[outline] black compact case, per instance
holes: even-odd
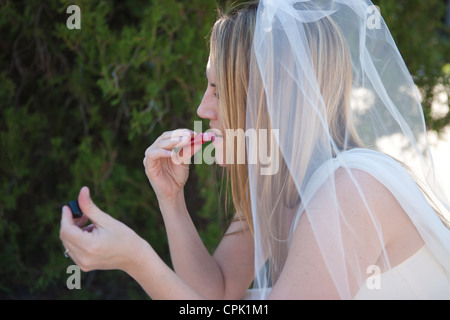
[[[73,201],[69,201],[67,204],[70,208],[72,212],[73,218],[80,218],[83,214],[83,213],[80,208],[77,200],[71,200]]]

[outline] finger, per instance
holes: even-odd
[[[202,139],[201,137],[197,139],[194,140],[200,140],[198,141],[193,141],[188,144],[180,149],[174,151],[171,158],[173,163],[179,165],[179,164],[183,164],[187,165],[190,164],[190,160],[195,153],[202,149]]]
[[[88,187],[84,186],[86,187],[81,188],[78,199],[79,204],[83,214],[87,216],[93,223],[99,225],[103,225],[109,221],[110,216],[98,208],[92,200],[90,194]]]
[[[147,163],[149,161],[155,161],[161,158],[167,158],[171,156],[172,152],[172,150],[168,150],[159,148],[157,149],[153,149],[146,151],[145,156],[143,162],[145,167]]]
[[[181,149],[184,149],[180,156],[183,155],[183,159],[188,159],[200,149],[203,141],[200,133],[194,137],[184,137],[180,140],[166,140],[162,141],[156,146],[153,145],[146,150],[143,162],[145,167],[148,160],[152,160],[154,161],[160,158],[166,158],[174,155],[173,154],[172,151],[178,154]],[[190,148],[193,146],[194,144],[194,148]]]
[[[145,153],[149,152],[155,149],[160,149],[171,150],[175,147],[182,147],[189,144],[191,140],[191,138],[187,136],[182,136],[178,137],[173,137],[169,139],[162,140],[157,143],[155,143],[147,149]]]
[[[69,242],[76,241],[79,237],[82,231],[81,230],[76,224],[73,217],[71,212],[68,206],[64,206],[62,209],[61,221],[60,232],[60,237],[61,241],[65,242]]]
[[[63,253],[66,258],[70,257],[71,259],[71,256],[72,252],[70,251],[73,251],[72,247],[71,243],[70,245],[67,241],[62,241],[63,248],[65,249],[64,253]]]
[[[88,222],[88,219],[86,215],[82,215],[81,217],[73,219],[75,225],[81,228],[82,227]],[[71,212],[70,206],[69,209]]]
[[[187,145],[181,147],[181,149],[179,153],[179,155],[183,160],[183,162],[189,161],[190,158],[196,153],[200,150],[202,149],[202,139],[200,138],[201,139],[196,139]],[[195,141],[198,140],[200,141]]]
[[[171,131],[167,131],[157,138],[153,144],[154,145],[164,140],[169,140],[174,139],[185,136],[192,136],[190,137],[197,135],[198,133],[188,129],[178,129]]]
[[[75,225],[73,216],[72,215],[70,208],[66,205],[62,207],[61,224],[60,222],[61,227],[66,227]]]
[[[187,145],[191,143],[195,139],[202,135],[202,133],[196,133],[192,131],[181,130],[177,132],[173,131],[170,135],[168,135],[154,143],[150,148],[163,148],[168,150],[177,147],[182,147]]]
[[[162,134],[150,147],[146,149],[143,163],[145,168],[149,161],[171,156],[173,163],[177,164],[188,163],[190,158],[201,148],[203,141],[201,132],[197,132],[187,129],[179,129],[172,131],[168,131]]]
[[[168,131],[161,135],[161,139],[166,139],[184,136],[192,136],[197,134],[199,134],[189,129],[183,128],[179,129],[177,129],[172,131]]]
[[[93,224],[91,224],[87,226],[82,229],[83,231],[90,232],[95,228],[95,225]]]
[[[62,243],[65,250],[64,255],[66,257],[71,259],[76,265],[80,266],[80,263],[78,257],[80,254],[80,247],[78,247],[76,242],[72,242],[64,241]]]
[[[77,252],[79,252],[80,248],[85,248],[89,243],[89,237],[86,237],[82,229],[76,225],[76,221],[74,221],[70,208],[68,206],[64,206],[62,210],[61,226],[60,231],[60,238],[63,245],[66,250],[65,254],[69,256],[76,264],[78,264],[77,257]]]

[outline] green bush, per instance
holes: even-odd
[[[12,1],[0,4],[0,29],[2,33],[0,58],[1,67],[0,165],[1,169],[0,236],[3,245],[0,254],[0,296],[10,298],[141,298],[146,296],[133,280],[121,272],[91,272],[82,275],[82,290],[69,291],[66,287],[66,267],[73,262],[64,258],[58,233],[62,203],[77,197],[79,189],[84,185],[90,186],[94,200],[101,208],[130,226],[150,242],[166,261],[170,263],[165,232],[156,199],[144,172],[142,162],[146,148],[164,131],[184,127],[193,129],[193,120],[197,119],[196,110],[205,86],[204,70],[208,56],[207,36],[216,16],[214,2],[198,1],[76,1],[81,10],[81,29],[69,30],[66,25],[68,1]],[[196,165],[192,172],[186,187],[188,206],[204,235],[205,244],[212,250],[219,239],[226,220],[216,196],[219,184],[214,166]],[[210,223],[219,227],[211,232]]]
[[[0,190],[0,297],[11,299],[129,299],[148,298],[135,281],[120,271],[94,271],[82,274],[81,290],[68,290],[66,286],[66,268],[73,262],[64,258],[59,236],[60,211],[64,202],[76,198],[82,185],[89,186],[94,200],[101,208],[128,225],[150,242],[163,259],[170,264],[166,235],[156,199],[143,170],[142,161],[146,148],[164,131],[182,127],[193,128],[193,120],[197,120],[196,111],[206,84],[204,70],[208,55],[207,35],[216,17],[216,2],[200,0],[100,1],[17,1],[0,1]],[[380,1],[379,5],[410,68],[425,95],[424,109],[429,108],[431,89],[440,81],[448,84],[448,72],[444,73],[448,50],[448,30],[435,20],[445,15],[443,2],[435,0]],[[222,235],[228,219],[218,193],[221,187],[221,169],[214,166],[196,165],[191,167],[191,173],[185,190],[188,208],[208,249],[212,252]],[[81,30],[66,28],[67,7],[76,3],[81,9]],[[438,129],[448,123],[450,119],[432,119],[426,110],[428,127]],[[219,5],[226,6],[227,1],[221,1]]]

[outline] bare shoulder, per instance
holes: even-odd
[[[395,198],[389,190],[378,180],[368,173],[364,171],[356,169],[346,169],[340,168],[335,172],[334,179],[338,200],[342,206],[358,206],[369,207],[383,212],[388,208],[392,209],[398,206],[398,204]]]
[[[346,190],[350,191],[349,188],[354,188],[356,184],[360,186],[367,190],[384,188],[383,184],[381,184],[378,180],[368,173],[362,170],[356,169],[346,169],[342,168],[337,169],[335,173],[334,178],[336,183],[336,187],[342,188]]]
[[[325,218],[324,221],[336,221],[336,205],[339,205],[339,218],[342,222],[343,227],[342,231],[347,231],[350,237],[356,236],[361,243],[373,243],[379,238],[380,232],[385,242],[389,243],[394,239],[398,237],[404,231],[399,231],[399,225],[405,227],[410,225],[408,216],[393,194],[386,186],[373,176],[365,171],[357,169],[350,169],[338,168],[332,177],[333,182],[327,181],[317,192],[310,207],[316,209],[308,215],[320,215]],[[330,190],[330,185],[335,187]]]
[[[336,193],[338,201],[346,220],[352,227],[352,229],[361,235],[369,243],[374,243],[378,237],[378,233],[381,233],[384,243],[391,265],[395,265],[406,259],[420,248],[424,243],[414,224],[404,209],[390,190],[382,183],[367,172],[360,170],[350,170],[338,169],[335,173],[335,177]]]
[[[372,236],[378,234],[373,227],[374,222],[381,232],[386,243],[394,243],[401,237],[414,233],[413,226],[411,222],[403,208],[389,189],[377,179],[365,171],[353,169],[349,170],[339,169],[335,172],[335,182],[337,199],[344,215],[348,222],[361,230],[372,230]],[[397,227],[402,225],[402,228]]]

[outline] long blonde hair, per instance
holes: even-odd
[[[211,60],[216,79],[216,87],[219,97],[219,108],[223,121],[224,130],[230,129],[234,130],[241,129],[245,130],[247,95],[248,91],[252,40],[255,26],[258,1],[246,3],[244,7],[228,13],[220,12],[220,16],[213,27],[210,38]],[[308,24],[307,35],[314,60],[315,71],[320,88],[327,110],[327,117],[332,137],[339,147],[361,146],[358,137],[347,119],[352,79],[350,56],[344,40],[335,23],[329,17],[314,23]],[[237,211],[246,221],[251,221],[251,215],[249,199],[247,167],[243,165],[237,164],[227,167],[227,173],[231,183],[232,198]],[[260,128],[270,129],[270,121],[266,110],[265,99],[261,96],[258,114]],[[297,192],[287,192],[292,196],[286,196],[285,203],[291,207],[299,201]],[[292,182],[287,183],[283,182],[283,189],[295,191],[295,187]],[[288,171],[285,165],[282,165],[279,176],[285,176]],[[333,52],[333,55],[318,54],[320,52]],[[308,139],[300,138],[304,141],[314,141],[313,136]],[[253,225],[249,224],[250,230]]]

